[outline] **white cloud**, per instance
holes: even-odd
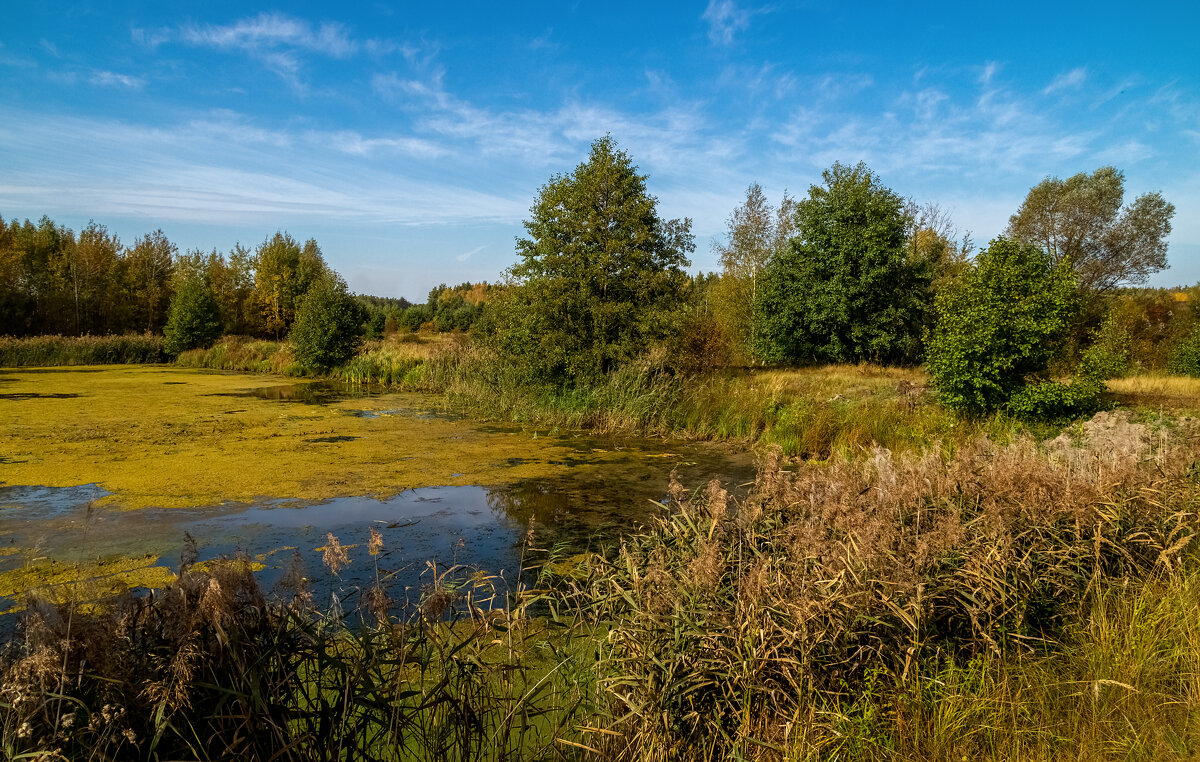
[[[1086,67],[1078,67],[1067,72],[1058,74],[1042,91],[1042,95],[1049,95],[1064,90],[1076,89],[1080,87],[1086,79],[1087,75]]]
[[[701,18],[709,24],[708,35],[711,42],[718,45],[731,45],[737,32],[747,29],[753,11],[739,8],[732,0],[711,0]]]
[[[229,25],[208,25],[183,28],[183,39],[194,44],[228,48],[237,48],[252,52],[283,47],[297,48],[336,58],[344,58],[356,52],[359,44],[348,36],[342,25],[335,23],[325,23],[315,26],[307,21],[277,13],[262,13],[252,18],[246,18]]]
[[[89,79],[92,84],[104,86],[117,86],[135,89],[141,88],[146,83],[143,78],[107,71],[94,71]]]
[[[486,248],[486,245],[480,245],[470,250],[457,255],[454,257],[457,262],[464,262],[469,259],[474,255]]]

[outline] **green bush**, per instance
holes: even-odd
[[[171,302],[168,320],[164,330],[164,348],[175,356],[187,350],[208,347],[221,336],[221,321],[218,306],[209,284],[202,277],[194,277],[186,280],[179,286]]]
[[[361,342],[364,317],[361,306],[348,292],[345,284],[339,276],[329,275],[318,280],[300,300],[290,335],[296,358],[303,368],[322,372],[346,362],[354,356]]]
[[[1193,327],[1191,331],[1175,349],[1170,362],[1170,371],[1175,374],[1196,377],[1200,377],[1200,320]]]
[[[937,322],[927,344],[927,368],[944,403],[955,411],[976,414],[1000,409],[1033,377],[1043,374],[1060,349],[1079,307],[1075,279],[1068,263],[1053,264],[1048,254],[1039,248],[998,237],[980,254],[974,267],[957,283],[939,293],[936,300]],[[1036,396],[1052,392],[1030,392]]]
[[[1085,350],[1081,359],[1080,368],[1081,373],[1097,379],[1119,378],[1128,374],[1132,364],[1131,353],[1132,340],[1130,334],[1118,321],[1115,316],[1110,314],[1094,335],[1092,345]]]
[[[1067,420],[1093,414],[1103,407],[1102,395],[1104,384],[1098,377],[1080,374],[1069,383],[1052,380],[1030,382],[1019,388],[1008,401],[1007,409],[1016,418],[1027,420],[1041,420],[1046,421]]]

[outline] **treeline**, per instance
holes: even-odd
[[[45,216],[38,221],[0,223],[0,334],[18,336],[45,334],[92,335],[151,332],[160,334],[166,326],[172,299],[182,283],[197,277],[205,280],[219,308],[222,333],[278,338],[287,333],[294,319],[297,300],[320,278],[330,273],[318,244],[311,239],[301,244],[284,232],[277,233],[252,250],[237,244],[229,253],[190,251],[182,254],[160,229],[137,238],[129,247],[103,225],[91,221],[79,234]]]
[[[44,216],[37,222],[0,221],[0,335],[99,335],[164,332],[174,297],[190,279],[203,279],[217,306],[221,334],[279,339],[289,334],[300,298],[321,278],[333,274],[315,239],[299,242],[286,232],[278,232],[251,250],[239,244],[227,253],[194,250],[181,253],[160,229],[142,236],[127,246],[103,225],[92,221],[78,233]],[[364,312],[364,331],[369,339],[402,330],[468,330],[477,318],[491,288],[487,283],[465,283],[450,287],[443,284],[432,290],[426,303],[414,305],[406,299],[361,295],[356,297]]]
[[[935,205],[920,206],[886,186],[866,165],[833,164],[801,200],[785,196],[775,208],[755,184],[730,217],[727,242],[716,247],[724,268],[720,275],[690,278],[683,272],[694,246],[690,220],[662,220],[642,175],[611,138],[602,138],[573,173],[555,176],[539,193],[504,291],[490,304],[478,331],[481,342],[531,384],[586,386],[660,347],[670,348],[664,370],[695,370],[733,364],[797,365],[831,363],[924,364],[942,401],[961,412],[982,413],[1003,409],[1021,416],[1044,418],[1079,415],[1100,406],[1104,379],[1137,366],[1199,373],[1200,337],[1186,292],[1155,296],[1153,291],[1130,291],[1166,265],[1166,240],[1175,208],[1154,192],[1124,203],[1124,175],[1110,166],[1063,180],[1051,177],[1034,186],[1003,234],[977,253],[969,236],[959,236],[948,216]]]
[[[422,329],[436,331],[469,331],[481,314],[490,294],[496,288],[487,282],[474,283],[466,282],[452,287],[441,284],[431,290],[425,303],[413,304],[402,298],[389,298],[363,295],[357,298],[368,312],[366,337],[371,340],[402,331],[414,332]]]

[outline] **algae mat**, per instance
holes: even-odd
[[[390,496],[414,488],[461,484],[496,484],[557,476],[565,466],[604,470],[618,464],[627,471],[641,463],[658,466],[630,478],[662,478],[671,460],[682,460],[666,446],[623,447],[581,437],[547,437],[545,433],[489,427],[437,413],[437,399],[415,394],[376,394],[315,404],[278,401],[298,398],[310,382],[275,377],[200,371],[163,366],[105,366],[0,370],[0,483],[10,486],[68,487],[95,483],[107,493],[101,502],[128,509],[151,507],[183,508],[284,497],[312,502],[348,495]]]

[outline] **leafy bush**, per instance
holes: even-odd
[[[1094,336],[1092,345],[1083,354],[1080,364],[1080,373],[1098,379],[1121,378],[1128,373],[1131,367],[1131,354],[1132,340],[1130,334],[1118,321],[1116,316],[1110,314],[1105,320]]]
[[[329,275],[318,280],[300,300],[290,335],[296,358],[304,368],[324,372],[352,358],[361,342],[364,318],[360,304],[348,293],[345,283],[339,276]]]
[[[1191,331],[1175,349],[1170,362],[1170,369],[1172,373],[1194,377],[1200,377],[1200,321],[1197,321]]]
[[[1008,401],[1007,410],[1017,418],[1028,420],[1057,421],[1068,420],[1095,413],[1103,407],[1102,393],[1104,389],[1103,381],[1098,377],[1080,374],[1069,383],[1054,380],[1032,381],[1017,389]]]
[[[169,316],[164,331],[164,348],[175,356],[187,350],[209,346],[221,336],[221,320],[217,304],[211,288],[202,277],[190,277],[180,285],[171,301]]]
[[[937,322],[926,347],[926,366],[945,404],[957,411],[975,414],[1000,409],[1031,377],[1044,373],[1068,332],[1079,305],[1074,276],[1068,263],[1052,264],[1049,254],[1037,247],[997,237],[978,257],[975,266],[957,283],[939,292],[936,302]]]

